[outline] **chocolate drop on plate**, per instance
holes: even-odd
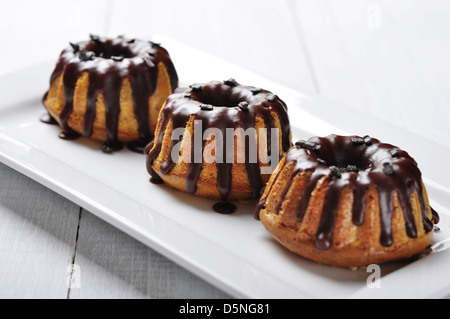
[[[40,118],[40,121],[47,124],[54,125],[58,124],[57,122],[50,114],[46,113],[47,114],[43,114]]]
[[[143,140],[136,140],[127,144],[128,149],[136,153],[143,154],[145,154],[144,150],[148,143],[147,141]]]
[[[80,134],[72,130],[66,130],[68,131],[63,131],[59,133],[58,137],[64,140],[74,140],[80,137]]]
[[[149,182],[156,185],[163,184],[164,182],[161,178],[157,177],[151,177],[149,181],[151,181]]]
[[[221,214],[231,214],[235,212],[237,208],[236,207],[233,203],[227,202],[217,202],[213,207],[214,211]]]
[[[123,147],[123,146],[120,142],[108,143],[109,142],[105,143],[101,146],[102,151],[107,154],[110,154],[117,151],[121,150]]]

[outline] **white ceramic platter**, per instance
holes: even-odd
[[[235,297],[256,298],[419,298],[444,297],[450,295],[450,277],[447,272],[450,265],[450,221],[448,207],[450,207],[450,172],[445,169],[450,161],[450,149],[383,122],[378,121],[322,97],[298,93],[238,67],[171,40],[163,38],[159,39],[171,54],[182,82],[186,84],[234,78],[241,83],[265,88],[275,93],[287,103],[295,138],[308,138],[314,135],[343,134],[370,135],[405,149],[417,160],[422,171],[432,205],[441,214],[440,231],[436,233],[432,252],[415,261],[381,265],[381,288],[370,288],[366,285],[369,274],[365,269],[355,270],[343,269],[317,264],[290,253],[275,242],[260,223],[251,216],[254,202],[247,205],[238,204],[238,212],[232,215],[216,214],[211,208],[214,202],[169,189],[165,185],[151,185],[145,166],[145,156],[133,153],[125,149],[112,155],[101,153],[99,144],[83,138],[71,142],[58,139],[59,127],[41,123],[38,118],[45,112],[40,100],[48,87],[49,77],[56,61],[52,61],[0,78],[0,160],[6,164],[71,200],[214,285]]]

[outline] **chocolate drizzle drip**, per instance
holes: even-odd
[[[53,125],[57,125],[59,123],[47,112],[40,117],[40,121],[47,124]]]
[[[365,201],[369,187],[374,187],[379,194],[380,222],[381,229],[380,243],[387,248],[393,244],[392,224],[393,204],[394,194],[397,194],[404,216],[406,233],[411,238],[417,237],[418,233],[410,201],[411,195],[416,191],[419,200],[421,212],[423,229],[427,232],[433,230],[433,224],[439,221],[439,215],[431,208],[432,220],[427,217],[428,211],[423,192],[421,173],[415,161],[410,157],[408,153],[389,144],[385,144],[376,139],[368,137],[330,135],[322,138],[314,137],[305,142],[296,143],[297,147],[291,148],[287,154],[283,165],[279,172],[289,163],[295,163],[288,183],[281,195],[280,200],[274,211],[278,214],[295,176],[304,172],[311,172],[302,196],[295,212],[295,218],[299,223],[303,220],[313,191],[316,187],[319,181],[325,178],[328,184],[323,207],[316,236],[316,247],[323,250],[330,248],[332,244],[332,239],[336,216],[341,195],[344,189],[349,187],[353,193],[352,220],[354,224],[360,226],[364,223]],[[260,200],[254,210],[254,217],[259,220],[259,212],[266,205],[267,195]],[[273,178],[271,187],[275,184],[279,174]]]
[[[168,124],[172,122],[172,130],[179,128],[185,128],[190,119],[200,120],[202,124],[202,139],[207,128],[215,128],[221,131],[223,137],[226,138],[226,128],[247,130],[249,128],[254,128],[257,116],[262,119],[267,130],[267,148],[270,155],[271,149],[271,128],[275,128],[275,120],[271,112],[276,114],[280,123],[283,154],[291,147],[290,134],[290,127],[286,104],[278,98],[273,98],[272,103],[267,99],[274,96],[268,91],[259,89],[257,94],[253,87],[240,85],[234,80],[227,80],[226,83],[215,81],[204,84],[195,84],[183,90],[179,89],[169,97],[165,106],[161,111],[159,136],[155,136],[154,142],[145,149],[148,153],[147,168],[150,175],[155,179],[159,179],[159,174],[164,175],[168,174],[175,165],[176,161],[170,156],[160,165],[159,172],[155,172],[152,168],[153,162],[161,152],[164,135]],[[232,186],[232,170],[233,160],[226,160],[227,148],[224,142],[221,150],[215,151],[223,154],[224,159],[222,163],[216,162],[217,172],[217,183],[223,204],[217,206],[223,208],[226,202]],[[250,136],[246,135],[245,148],[245,165],[252,191],[252,198],[260,197],[260,191],[263,186],[260,170],[260,163],[250,163],[249,140]],[[186,179],[186,192],[192,194],[198,190],[196,185],[202,170],[202,163],[194,162],[194,143],[191,143],[191,160]],[[175,138],[172,142],[172,148],[181,141]],[[205,146],[205,142],[203,139],[202,148],[202,156]]]
[[[217,212],[221,214],[231,214],[235,212],[237,208],[236,207],[235,205],[229,202],[217,202],[213,207],[213,209]]]
[[[118,140],[118,128],[120,108],[120,93],[123,80],[128,77],[133,92],[134,108],[135,114],[138,124],[140,138],[130,143],[129,148],[135,151],[142,153],[145,145],[153,138],[150,127],[148,100],[156,89],[158,70],[156,66],[160,63],[164,64],[169,75],[173,91],[178,85],[178,79],[176,71],[167,51],[159,45],[148,41],[130,40],[123,37],[112,39],[103,38],[95,35],[90,35],[91,40],[74,44],[70,42],[70,47],[66,48],[61,54],[55,69],[51,76],[50,85],[62,74],[62,79],[64,91],[64,104],[58,121],[64,131],[63,136],[71,132],[68,121],[73,111],[73,96],[77,81],[83,73],[87,73],[89,78],[89,85],[87,95],[87,103],[83,126],[82,135],[89,138],[92,134],[93,126],[96,115],[96,103],[98,94],[103,93],[106,115],[106,125],[107,141],[102,148],[107,153],[120,149],[122,145]]]
[[[80,137],[80,134],[70,129],[66,130],[65,130],[59,133],[58,137],[64,140],[74,140]]]

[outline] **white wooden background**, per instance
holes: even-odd
[[[157,34],[170,37],[254,71],[299,91],[319,94],[343,103],[372,117],[380,118],[450,147],[450,0],[230,0],[214,1],[198,0],[184,1],[104,0],[38,1],[16,0],[0,3],[0,76],[56,57],[68,42],[86,39],[89,33],[113,36],[123,34],[135,37]],[[0,298],[227,298],[227,295],[74,204],[0,163]],[[81,287],[68,289],[66,283],[73,262],[79,266]]]

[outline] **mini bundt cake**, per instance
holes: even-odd
[[[163,181],[168,185],[179,190],[196,195],[222,201],[215,206],[215,210],[224,213],[232,213],[235,208],[228,200],[239,200],[259,198],[260,192],[271,173],[291,145],[291,133],[286,104],[271,92],[255,87],[240,85],[233,78],[223,82],[215,81],[203,84],[195,84],[183,89],[179,89],[169,97],[160,114],[155,134],[154,142],[147,146],[147,167],[153,182]]]
[[[102,149],[107,153],[120,149],[125,142],[131,149],[142,153],[144,148],[152,139],[159,112],[166,99],[178,85],[177,73],[167,51],[158,44],[152,42],[121,37],[111,39],[90,35],[90,41],[71,44],[61,54],[50,80],[50,88],[43,98],[43,102],[51,118],[46,117],[44,122],[51,123],[53,118],[62,128],[61,138],[70,139],[80,135],[104,142]]]
[[[320,263],[343,267],[356,267],[393,260],[409,258],[419,254],[431,243],[434,227],[439,220],[438,214],[430,207],[419,169],[414,159],[409,156],[407,152],[368,136],[363,137],[330,135],[326,137],[314,137],[306,141],[299,141],[287,153],[285,157],[280,163],[269,181],[259,203],[254,210],[254,215],[277,241],[295,253]]]

